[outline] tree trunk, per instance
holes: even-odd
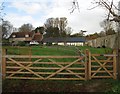
[[[118,45],[117,49],[118,47],[117,52],[118,56],[117,57],[117,65],[118,77],[119,81],[120,79],[120,23],[119,21],[118,30]]]

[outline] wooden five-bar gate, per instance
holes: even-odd
[[[2,61],[2,73],[3,79],[27,79],[46,80],[87,80],[95,78],[111,78],[116,79],[116,54],[114,50],[113,53],[114,54],[106,54],[102,55],[98,54],[91,54],[89,50],[87,50],[85,51],[85,55],[81,56],[37,56],[31,55],[33,56],[25,55],[6,55],[5,49],[3,50]]]

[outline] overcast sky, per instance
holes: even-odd
[[[77,0],[79,4],[80,12],[76,9],[72,14],[70,14],[72,6],[72,1],[74,0],[18,0],[5,0],[5,5],[4,12],[8,15],[5,15],[4,19],[10,21],[13,25],[13,26],[18,28],[19,27],[24,24],[31,23],[34,27],[43,26],[47,18],[49,18],[54,17],[52,18],[61,17],[66,17],[68,20],[68,26],[69,26],[73,29],[73,33],[76,33],[80,31],[81,30],[86,30],[88,35],[96,32],[100,32],[102,29],[100,26],[100,22],[105,19],[107,11],[101,8],[96,8],[92,10],[87,10],[90,8],[94,7],[95,5],[90,2],[94,2],[94,0]],[[118,2],[118,0],[113,0],[116,2]],[[1,0],[2,3],[3,0]]]

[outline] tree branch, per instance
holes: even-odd
[[[70,12],[70,14],[73,13],[76,8],[77,8],[80,13],[78,1],[76,0],[75,0],[71,3],[73,4],[71,9],[73,10]]]

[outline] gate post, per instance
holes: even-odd
[[[88,80],[88,69],[87,71],[88,68],[87,67],[88,63],[87,65],[88,61],[88,49],[86,49],[85,52],[85,80]]]
[[[86,63],[85,68],[85,78],[86,80],[90,80],[91,78],[91,53],[87,48],[85,52],[86,54],[86,61],[85,65]]]
[[[89,64],[90,66],[89,62],[90,58],[90,53],[88,49],[86,49],[85,52],[85,58],[86,56],[85,61],[86,61],[85,64],[85,79],[87,80],[91,79],[90,78],[89,74],[90,76],[89,72],[90,73],[89,69],[90,71]]]
[[[89,51],[88,57],[89,55],[88,61],[89,59],[88,66],[88,75],[90,80],[91,78],[91,52]]]
[[[6,49],[3,49],[2,52],[2,79],[5,79],[6,77],[6,58],[5,57],[6,53]]]
[[[113,50],[113,56],[114,54],[113,59],[113,71],[114,79],[117,79],[117,75],[115,74],[117,74],[117,70],[116,59],[117,59],[116,56],[116,50]]]

